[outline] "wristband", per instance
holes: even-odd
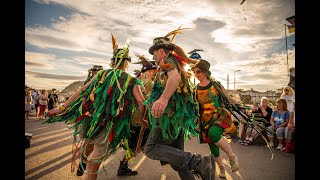
[[[60,108],[58,109],[62,109],[60,110],[65,111],[66,108],[62,105],[58,107]]]

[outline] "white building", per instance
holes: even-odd
[[[269,90],[268,90],[264,92],[260,92],[255,90],[254,91],[252,87],[250,90],[246,90],[240,89],[236,90],[236,93],[233,92],[233,90],[229,90],[229,93],[232,97],[236,96],[234,97],[240,96],[240,99],[245,102],[243,103],[250,104],[251,104],[255,102],[260,102],[260,101],[262,97],[266,97],[274,104],[276,100],[280,97],[282,90],[277,89],[277,91]],[[234,95],[234,94],[238,94],[239,95]]]

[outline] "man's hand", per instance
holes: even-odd
[[[169,102],[161,98],[159,99],[153,103],[152,109],[151,110],[151,114],[156,118],[158,118],[162,116],[166,107],[167,107],[168,103]]]

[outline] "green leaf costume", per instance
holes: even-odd
[[[135,84],[141,86],[141,81],[121,70],[115,69],[100,70],[93,81],[86,90],[82,92],[76,100],[72,102],[63,114],[49,117],[50,118],[43,123],[48,123],[63,122],[71,126],[74,131],[73,137],[80,135],[80,141],[87,140],[93,140],[97,143],[106,144],[107,147],[101,158],[95,162],[101,163],[105,160],[120,147],[123,147],[126,151],[128,157],[131,157],[131,151],[128,146],[128,140],[130,137],[131,131],[130,126],[135,124],[132,117],[133,111],[138,108],[133,95],[133,88]],[[87,143],[81,143],[80,150],[81,154],[86,147]],[[100,139],[94,137],[98,137],[99,134]]]
[[[145,100],[144,105],[148,105],[148,114],[150,125],[151,131],[151,135],[154,134],[157,127],[161,127],[163,138],[166,139],[171,138],[176,139],[181,132],[184,132],[184,139],[186,140],[190,135],[197,136],[197,132],[195,132],[195,121],[197,117],[197,106],[194,95],[192,93],[195,87],[192,84],[189,78],[185,78],[182,74],[182,78],[177,89],[170,98],[162,116],[158,118],[152,117],[151,111],[153,103],[159,99],[165,88],[166,83],[168,78],[167,72],[171,71],[172,69],[177,68],[180,74],[182,73],[180,69],[181,68],[176,58],[170,54],[165,61],[163,66],[159,65],[163,72],[161,76],[161,80],[159,79],[160,73],[157,73],[153,88],[149,98]]]

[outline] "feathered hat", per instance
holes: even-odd
[[[179,28],[168,33],[163,37],[158,37],[153,40],[153,45],[149,48],[149,52],[152,56],[153,55],[153,51],[161,48],[165,48],[169,49],[176,58],[183,64],[195,64],[199,61],[198,60],[188,57],[186,53],[184,51],[179,45],[175,44],[173,44],[173,40],[174,40],[177,34],[181,34],[183,33],[182,30],[189,29],[191,28],[181,28],[182,24]],[[172,36],[173,34],[173,36],[171,39],[168,37]]]
[[[128,38],[124,47],[122,48],[118,48],[117,40],[116,40],[115,36],[111,33],[112,38],[113,54],[113,58],[112,56],[111,60],[115,60],[117,62],[124,60],[127,60],[131,62],[131,57],[129,55],[129,49],[130,39]],[[115,64],[117,64],[116,62]]]
[[[149,70],[153,69],[157,69],[157,64],[156,66],[155,61],[151,61],[147,58],[144,56],[137,53],[133,53],[138,57],[139,61],[131,64],[142,64],[142,66],[141,70],[137,70],[135,73],[138,78],[140,74]]]

